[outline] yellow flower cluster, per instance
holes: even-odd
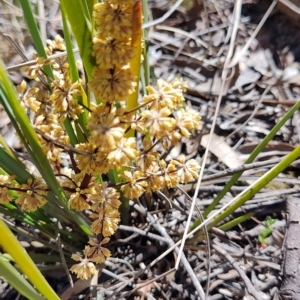
[[[98,3],[94,5],[94,16],[96,32],[93,41],[93,54],[96,60],[97,66],[93,71],[93,77],[90,83],[91,89],[97,98],[106,103],[112,103],[126,100],[129,94],[133,93],[136,85],[136,81],[130,69],[128,64],[132,57],[134,52],[132,45],[131,47],[132,30],[133,8],[135,4],[136,0],[120,1],[113,1],[107,0],[102,3]]]
[[[9,191],[9,189],[11,189],[15,187],[13,183],[13,177],[6,175],[0,175],[0,203],[3,204],[8,204],[13,199],[11,194]]]
[[[84,280],[88,279],[97,273],[97,270],[94,263],[100,264],[104,262],[106,258],[111,256],[110,251],[106,248],[101,246],[109,242],[109,238],[104,238],[100,243],[97,239],[91,238],[89,241],[89,245],[85,247],[83,253],[85,258],[83,258],[78,254],[73,254],[72,257],[75,261],[80,261],[80,263],[74,265],[70,268],[71,272],[76,273],[78,278],[80,278]]]
[[[184,154],[168,162],[161,158],[163,147],[166,151],[178,143],[182,137],[189,137],[193,131],[199,129],[200,123],[200,116],[192,109],[184,105],[184,100],[182,92],[182,86],[179,81],[168,83],[159,79],[157,89],[148,86],[149,94],[145,96],[139,106],[134,113],[126,111],[124,103],[120,102],[115,105],[104,103],[92,107],[88,123],[91,132],[89,142],[84,144],[79,144],[76,148],[84,152],[76,155],[76,160],[81,169],[92,177],[98,174],[106,173],[110,168],[126,170],[120,175],[122,179],[121,189],[126,197],[130,199],[136,199],[146,193],[174,187],[180,183],[185,183],[197,179],[200,168],[199,163],[193,159],[186,161]],[[101,192],[83,192],[90,203],[90,209],[94,212],[89,216],[94,220],[91,227],[92,231],[105,237],[111,236],[116,231],[119,220],[119,214],[117,210],[120,204],[118,192],[103,182]],[[97,262],[96,258],[100,251],[91,251],[89,245],[84,251],[84,258],[73,256],[81,262],[73,266],[71,270],[76,273],[78,277],[83,278],[95,268],[91,262]],[[142,137],[142,146],[138,147],[135,137],[126,137],[126,131],[129,127],[135,129]],[[109,250],[103,249],[101,257]],[[104,198],[104,193],[109,196]],[[80,195],[80,189],[76,192]],[[88,253],[93,253],[93,257]]]
[[[13,200],[12,194],[11,194],[10,190],[14,190],[18,193],[18,197],[15,200],[16,203],[20,205],[21,209],[25,211],[32,211],[36,210],[41,207],[46,203],[45,195],[48,193],[48,189],[42,178],[36,177],[38,178],[29,178],[26,184],[19,184],[15,181],[13,176],[4,175],[0,175],[0,204],[6,204]]]
[[[39,138],[43,149],[51,163],[58,168],[61,162],[61,154],[63,150],[55,145],[53,141],[57,141],[66,144],[70,143],[69,138],[66,133],[63,123],[68,117],[72,121],[77,121],[79,114],[83,112],[83,108],[78,104],[78,98],[81,94],[81,84],[78,82],[73,83],[70,78],[69,69],[69,65],[65,56],[50,60],[46,60],[36,57],[36,65],[24,68],[23,70],[28,73],[28,76],[36,81],[34,86],[27,88],[25,81],[23,81],[19,88],[20,95],[24,106],[32,111],[32,122],[37,129],[52,137],[52,139],[46,139],[39,134]],[[59,36],[56,36],[54,41],[47,40],[48,46],[46,49],[48,55],[54,54],[57,51],[61,51],[65,50],[64,40]],[[50,65],[53,71],[53,79],[47,78],[42,70],[45,65]],[[48,83],[49,79],[51,82],[49,89]]]
[[[119,189],[111,183],[98,181],[99,175],[107,174],[110,169],[119,170],[122,181],[118,187],[128,199],[136,199],[144,194],[168,188],[197,179],[200,166],[196,159],[186,160],[184,155],[172,160],[163,159],[166,153],[184,137],[189,138],[193,132],[199,128],[201,122],[199,114],[184,104],[183,92],[186,87],[183,81],[177,80],[169,83],[159,78],[156,88],[149,86],[146,94],[136,108],[127,110],[127,98],[135,91],[137,84],[129,63],[135,52],[132,43],[134,11],[137,0],[106,0],[94,6],[95,33],[92,53],[97,64],[92,73],[92,78],[89,83],[89,88],[95,96],[97,104],[91,103],[89,108],[83,107],[78,100],[81,96],[82,82],[72,82],[69,73],[67,59],[61,58],[45,62],[37,57],[37,66],[28,68],[28,74],[38,82],[34,87],[27,88],[25,82],[20,86],[19,91],[26,107],[32,111],[32,121],[37,130],[42,147],[52,165],[69,200],[70,207],[77,211],[88,211],[95,238],[91,238],[82,255],[74,254],[73,259],[79,262],[70,269],[80,278],[86,279],[97,272],[94,263],[103,263],[110,254],[109,250],[103,247],[117,230],[120,219],[119,206],[121,205]],[[16,201],[25,210],[35,210],[44,204],[47,188],[39,178],[31,179],[25,184],[19,186],[8,182],[13,180],[7,176],[0,176],[0,203],[7,203],[12,200],[10,189],[15,190],[19,195]],[[64,126],[64,120],[69,119],[74,129],[78,129],[78,117],[86,108],[87,126],[81,132],[86,141],[72,147]],[[51,54],[65,49],[62,39],[58,37],[53,41],[48,41],[47,53]],[[53,69],[54,77],[51,81],[50,89],[43,83],[48,81],[41,71],[45,64],[50,64]],[[61,167],[63,152],[68,154],[71,169],[67,170]],[[140,141],[135,137],[127,135],[128,131],[135,131]]]
[[[77,150],[87,152],[88,156],[81,153],[76,155],[77,165],[81,172],[87,174],[92,178],[96,175],[106,173],[111,169],[119,169],[125,165],[130,165],[138,154],[135,137],[125,139],[125,132],[129,126],[130,116],[126,116],[126,98],[135,91],[136,80],[130,68],[129,63],[133,55],[134,51],[131,45],[133,10],[136,1],[112,1],[108,0],[94,5],[95,35],[93,39],[93,52],[97,65],[93,71],[89,87],[97,99],[98,105],[91,104],[91,110],[87,125],[90,133],[88,142],[77,145]],[[76,273],[79,278],[86,278],[93,274],[95,268],[93,263],[101,263],[110,255],[109,251],[101,246],[109,241],[109,237],[117,230],[120,219],[119,207],[121,203],[119,199],[120,196],[116,189],[109,187],[104,183],[100,186],[91,184],[91,180],[88,187],[83,185],[84,180],[73,179],[75,186],[70,196],[72,208],[76,204],[77,209],[82,209],[85,201],[91,211],[90,218],[93,219],[91,230],[96,234],[105,237],[100,243],[95,239],[90,241],[84,252],[84,259],[75,254],[72,258],[81,262],[71,267],[72,272]]]

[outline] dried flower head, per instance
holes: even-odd
[[[91,210],[96,211],[103,205],[105,205],[105,208],[107,209],[117,210],[121,204],[121,201],[119,200],[120,196],[119,192],[114,188],[108,186],[107,182],[103,182],[103,183],[98,185],[95,189],[96,189],[95,194],[88,198],[94,203]]]
[[[132,36],[132,10],[133,6],[131,5],[118,3],[112,3],[108,1],[102,3],[98,3],[94,5],[94,17],[96,25],[96,36],[100,38],[111,37],[111,38],[126,39]]]
[[[179,180],[180,183],[184,183],[185,184],[190,181],[192,181],[198,178],[200,169],[200,164],[194,159],[193,159],[186,161],[186,159],[184,155],[180,155],[178,159],[179,160],[171,160],[170,163],[170,169],[172,165],[176,167],[177,169],[177,173]]]
[[[93,213],[89,216],[94,220],[91,226],[91,230],[95,233],[97,234],[101,234],[105,237],[111,236],[117,230],[119,221],[120,221],[120,215],[118,211],[118,210],[107,207],[106,207],[104,203],[100,208],[97,209],[97,213]]]
[[[94,68],[91,81],[90,82],[90,87],[94,94],[96,98],[100,99],[106,102],[116,102],[126,100],[127,96],[133,93],[135,89],[136,84],[135,79],[131,71],[128,66],[123,66],[125,67],[119,68],[104,69],[99,67],[98,68]]]
[[[9,191],[9,188],[13,188],[17,186],[16,184],[13,184],[14,177],[13,176],[5,175],[0,175],[0,203],[5,204],[10,203],[8,202],[12,201],[12,196]]]
[[[92,175],[102,174],[108,172],[110,168],[110,167],[106,158],[107,158],[107,153],[105,152],[100,152],[100,150],[96,145],[92,139],[90,142],[78,144],[76,145],[76,149],[80,151],[83,154],[76,154],[76,158],[77,166],[82,172]]]
[[[181,88],[171,84],[161,79],[158,79],[157,84],[157,90],[150,86],[147,87],[148,95],[144,95],[143,102],[146,103],[150,103],[152,109],[156,108],[154,109],[167,108],[173,110],[181,106],[184,101],[183,93]]]
[[[98,147],[101,152],[108,152],[116,149],[118,144],[121,140],[125,133],[125,129],[121,125],[118,118],[114,114],[113,108],[110,113],[105,113],[104,109],[104,105],[98,105],[92,112],[88,121],[87,125],[91,132],[90,141]]]
[[[47,39],[46,41],[47,43],[48,49],[48,55],[53,53],[57,50],[60,51],[64,51],[66,50],[66,46],[65,45],[64,40],[60,35],[56,35],[54,39],[54,40]]]
[[[50,98],[53,104],[53,113],[58,114],[58,121],[64,121],[68,117],[74,120],[78,120],[78,115],[83,112],[81,107],[78,103],[76,97],[81,95],[80,85],[79,82],[72,83],[69,79],[64,79],[62,80],[54,80],[52,84],[54,88],[52,94]]]
[[[89,241],[90,246],[87,250],[87,255],[90,259],[92,261],[98,264],[100,264],[104,262],[106,258],[110,257],[111,256],[111,252],[106,248],[102,246],[108,243],[110,239],[109,238],[105,238],[100,242],[95,238],[90,238]]]
[[[22,210],[27,211],[34,211],[43,206],[47,201],[45,197],[48,193],[48,189],[42,178],[29,178],[26,184],[24,184],[20,185],[20,189],[24,191],[24,193],[16,199],[16,203],[20,205]]]
[[[108,38],[104,40],[97,38],[93,38],[93,51],[92,53],[95,58],[98,65],[105,69],[109,69],[113,66],[117,67],[121,67],[127,65],[133,55],[133,49],[130,43],[130,41],[126,40],[120,40],[116,39]]]
[[[112,166],[117,169],[118,169],[125,166],[130,166],[131,162],[133,162],[138,155],[138,151],[136,149],[136,140],[133,136],[129,138],[122,138],[118,144],[116,149],[112,151],[108,154],[107,158],[111,166]]]
[[[145,127],[149,128],[149,134],[153,137],[159,139],[165,136],[169,135],[170,131],[172,131],[175,127],[176,122],[174,118],[170,116],[171,114],[171,110],[165,107],[166,108],[163,108],[158,111],[154,109],[150,110],[144,110],[141,114],[141,122],[143,122]]]
[[[199,129],[201,122],[201,118],[199,114],[194,110],[190,108],[188,106],[183,109],[177,110],[175,114],[176,121],[176,125],[182,135],[186,137],[190,137],[192,131],[195,130]]]
[[[125,197],[129,198],[130,199],[137,199],[144,193],[147,186],[148,185],[146,181],[143,173],[139,171],[134,172],[133,174],[129,171],[125,171],[124,174],[120,175],[124,182],[126,182],[122,185],[121,189],[124,193]],[[145,179],[143,181],[142,177],[143,178]]]
[[[86,246],[84,251],[84,259],[81,255],[77,254],[72,254],[72,259],[76,261],[80,261],[80,263],[73,265],[70,269],[70,271],[76,274],[78,279],[79,278],[85,280],[91,277],[97,273],[97,270],[94,264],[91,260],[92,259],[87,258],[90,246]]]

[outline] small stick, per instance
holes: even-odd
[[[66,262],[65,257],[63,252],[62,247],[61,241],[60,234],[59,230],[62,229],[62,226],[60,222],[58,221],[57,220],[57,225],[55,230],[56,236],[57,248],[59,252],[61,258],[62,264],[66,273],[68,279],[71,287],[73,288],[74,286],[73,280]]]
[[[139,229],[139,228],[124,225],[120,224],[118,229],[120,230],[132,232],[136,233],[143,236],[150,237],[148,238],[153,239],[166,243],[168,243],[165,238],[147,231]]]
[[[191,220],[200,186],[201,186],[202,179],[204,172],[204,167],[206,163],[208,156],[212,139],[216,125],[218,115],[222,99],[225,89],[226,82],[229,69],[228,66],[233,53],[235,41],[238,29],[239,22],[241,14],[242,0],[237,0],[235,4],[234,13],[234,23],[228,53],[224,65],[221,78],[222,79],[220,93],[216,105],[215,112],[209,136],[207,147],[204,154],[202,161],[202,166],[197,183],[194,194],[193,199],[190,210],[182,240],[182,241],[175,266],[176,270],[179,265],[181,255],[183,252],[183,248],[185,243],[188,236],[188,231],[190,227]]]
[[[181,262],[182,262],[192,281],[197,291],[200,298],[201,299],[206,299],[206,297],[203,290],[201,285],[197,277],[188,261],[183,252],[182,251],[181,258]],[[164,237],[165,237],[170,247],[173,247],[175,244],[173,240],[171,238],[166,231],[164,227],[163,227],[155,221],[154,217],[148,212],[147,213],[147,217],[152,224],[153,222],[152,226]],[[174,249],[177,254],[178,254],[180,249],[176,248]]]
[[[224,256],[232,265],[239,274],[240,276],[243,280],[250,295],[251,295],[257,300],[261,300],[261,298],[260,296],[252,284],[250,280],[245,273],[244,270],[242,270],[238,264],[238,262],[234,260],[234,258],[225,250],[218,246],[214,244],[213,243],[213,248],[220,254]]]

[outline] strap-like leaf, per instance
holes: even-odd
[[[60,299],[50,286],[36,266],[35,264],[16,238],[4,222],[0,218],[0,233],[1,231],[0,240],[0,244],[4,251],[9,254],[18,265],[22,271],[29,279],[36,288],[48,299]],[[29,299],[40,299],[32,297],[34,298],[29,297]]]
[[[88,80],[91,78],[92,70],[95,64],[94,60],[91,54],[92,52],[92,23],[91,19],[90,8],[94,2],[93,0],[61,0],[60,2],[62,9],[66,14],[66,16],[70,24],[76,41],[78,46]]]

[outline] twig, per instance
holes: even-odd
[[[110,265],[109,264],[113,265],[114,263],[119,264],[120,264],[120,263],[125,265],[128,266],[129,269],[133,272],[135,271],[134,267],[127,261],[123,259],[117,258],[109,257],[105,262],[106,265]]]
[[[271,166],[276,164],[280,162],[283,159],[279,158],[278,159],[274,159],[266,161],[261,162],[257,162],[250,164],[242,165],[238,167],[233,169],[229,169],[216,173],[217,174],[208,175],[204,177],[203,176],[202,182],[204,182],[216,179],[221,178],[235,174],[240,172],[244,172],[244,171],[258,168],[267,166]]]
[[[167,296],[155,280],[153,283],[156,289],[160,292],[162,296],[165,300],[169,300],[168,296]],[[140,263],[141,270],[142,269],[146,269],[146,267],[144,263]],[[149,294],[148,292],[147,294]]]
[[[237,32],[241,13],[242,0],[237,0],[235,4],[234,15],[235,20],[234,24],[228,52],[222,73],[222,80],[220,93],[216,105],[215,112],[210,132],[207,146],[202,162],[202,166],[205,166],[208,156],[211,143],[215,128],[223,94],[225,89],[225,85],[226,79],[228,72],[228,67],[229,61],[233,54],[233,50]],[[177,260],[175,266],[176,270],[179,265],[180,259],[187,236],[196,202],[198,193],[201,183],[204,172],[204,167],[202,167],[200,171],[199,177],[197,183],[191,206],[190,211],[180,247]]]
[[[157,281],[159,279],[166,276],[171,273],[174,272],[175,269],[173,268],[164,273],[151,279],[146,280],[146,282],[142,284],[140,284],[132,290],[131,291],[126,293],[123,295],[122,296],[123,298],[130,295],[136,291],[137,291],[145,286],[146,286],[152,283]],[[147,269],[146,267],[145,270]]]
[[[240,52],[237,53],[228,66],[230,68],[234,67],[238,62],[240,59],[248,49],[251,44],[258,33],[269,16],[275,7],[278,1],[279,0],[273,0],[273,1],[269,8],[260,22],[257,26],[255,30]]]
[[[177,33],[185,36],[189,38],[194,40],[197,44],[201,45],[206,48],[209,48],[209,45],[205,42],[196,36],[195,34],[189,33],[183,30],[176,28],[175,28],[168,26],[163,25],[159,25],[158,27],[157,25],[157,29],[169,31]]]
[[[251,295],[257,300],[261,300],[261,299],[260,295],[259,295],[249,279],[246,275],[244,271],[239,267],[238,262],[234,260],[232,256],[225,250],[218,246],[214,244],[213,243],[213,248],[219,253],[225,257],[232,265],[239,274],[241,278],[242,278],[249,293]]]
[[[206,299],[204,292],[201,285],[200,284],[198,279],[189,263],[184,254],[185,253],[182,253],[181,258],[181,262],[182,262],[192,281],[199,295],[200,299]],[[166,231],[164,227],[163,227],[155,221],[154,217],[148,212],[147,213],[147,217],[152,224],[153,222],[152,226],[164,237],[165,237],[170,247],[173,247],[175,244]],[[178,256],[179,250],[180,249],[176,248],[174,249]]]
[[[226,232],[218,228],[214,227],[211,230],[211,232],[217,236],[222,240],[223,240],[227,243],[234,243],[231,241],[236,240],[240,241],[242,238],[233,232]],[[273,261],[272,257],[264,256],[257,256],[247,253],[244,252],[244,250],[241,251],[231,252],[231,256],[235,258],[243,258],[248,260],[261,261],[273,262]]]
[[[209,295],[208,296],[209,291],[210,281],[211,268],[210,261],[211,257],[210,244],[210,240],[208,232],[206,225],[204,228],[204,232],[206,240],[206,244],[207,260],[207,276],[208,280],[206,282],[206,299],[208,299]],[[180,190],[181,190],[182,194],[183,192],[187,198],[192,202],[193,200],[185,191],[178,186],[176,187]],[[200,219],[202,223],[204,220],[203,216],[199,208],[196,206],[197,211]]]
[[[180,6],[183,1],[184,0],[177,0],[177,2],[161,17],[153,21],[151,21],[147,23],[142,26],[142,29],[145,29],[156,25],[163,22],[164,21],[170,16],[171,16],[174,11]]]
[[[129,242],[133,239],[137,237],[139,234],[138,233],[134,233],[128,237],[124,239],[118,239],[118,242],[124,243],[128,243]]]
[[[149,266],[147,266],[147,267],[136,274],[131,278],[125,282],[119,287],[110,295],[106,299],[108,300],[115,296],[124,288],[129,284],[139,277],[148,269],[149,269]],[[141,288],[153,282],[158,280],[158,279],[166,276],[174,271],[174,267],[166,272],[150,280],[149,280],[144,284],[140,285],[124,295],[122,295],[123,297],[128,296]]]
[[[76,154],[79,154],[85,156],[92,157],[92,154],[87,152],[82,151],[62,142],[61,142],[49,134],[44,132],[33,125],[34,130],[39,134],[47,141],[52,143],[58,147]]]
[[[203,62],[209,65],[216,67],[218,66],[218,63],[216,62],[212,62],[211,60],[200,57],[198,53],[195,54],[187,52],[188,51],[182,51],[179,53],[193,59],[202,63]],[[170,42],[167,42],[159,40],[161,42],[157,45],[159,45],[159,48],[161,48],[163,47],[169,50],[176,52],[178,51],[178,49],[173,47],[168,46],[166,46],[170,44]],[[156,43],[152,41],[154,44]],[[172,58],[173,60],[173,57]]]
[[[247,120],[227,136],[224,138],[227,139],[231,137],[239,131],[243,129],[247,124],[253,118],[257,112],[259,108],[259,106],[262,101],[262,100],[267,94],[270,90],[272,86],[270,85],[268,85],[264,91],[262,95],[256,104],[254,109],[250,116],[247,119]]]
[[[60,231],[62,228],[62,226],[60,222],[58,220],[56,226],[55,230],[57,246],[58,252],[59,252],[63,267],[65,271],[71,287],[72,289],[74,286],[73,280],[66,262],[64,254],[62,250],[62,246],[61,241],[59,229]]]
[[[232,240],[242,240],[242,238],[238,235],[232,232],[226,232],[216,227],[212,227],[211,230],[211,232],[217,236],[222,239],[226,239],[229,240],[230,243],[232,243]]]
[[[102,269],[102,273],[106,274],[106,275],[110,276],[110,277],[120,281],[121,282],[125,282],[128,280],[124,278],[123,277],[110,271],[106,269]],[[132,274],[132,272],[127,273],[130,274]],[[123,275],[125,275],[124,273]]]
[[[28,60],[28,61],[18,64],[14,66],[8,67],[5,69],[8,71],[15,71],[21,69],[22,67],[31,66],[36,64],[36,60]],[[54,59],[68,55],[66,51],[63,52],[60,52],[47,57],[47,59],[45,59],[45,62],[50,61],[48,60]],[[74,54],[75,52],[79,52],[79,50],[78,48],[74,48],[73,50]]]
[[[166,239],[165,238],[160,236],[135,227],[128,226],[120,224],[118,229],[129,232],[133,232],[143,236],[149,237],[150,239],[154,239],[162,242],[167,243]]]
[[[288,0],[279,0],[281,3],[293,11],[299,15],[300,15],[300,8],[295,4]]]

